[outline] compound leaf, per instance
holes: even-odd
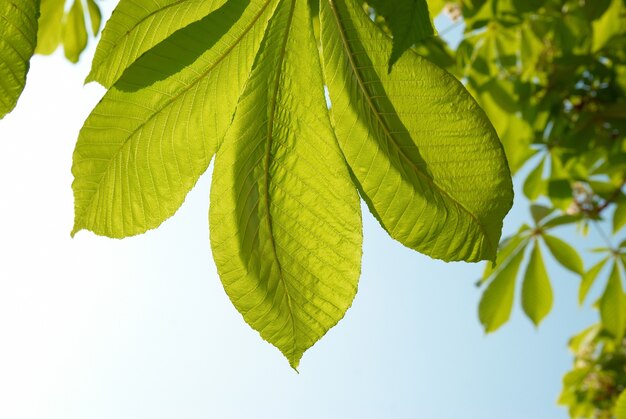
[[[321,33],[325,79],[330,93],[332,119],[340,145],[362,195],[372,212],[391,236],[407,246],[438,259],[475,261],[495,258],[504,215],[511,207],[513,195],[510,174],[502,147],[492,126],[484,113],[458,80],[445,71],[409,50],[400,57],[391,73],[387,73],[387,61],[392,49],[391,40],[369,19],[355,0],[321,0]]]
[[[35,48],[37,38],[37,24],[39,4],[39,0],[5,0],[0,3],[0,119],[14,108],[24,88],[30,60]]]
[[[75,0],[68,13],[65,18],[62,31],[62,37],[65,55],[68,60],[75,63],[78,62],[80,55],[87,45],[88,37],[84,12],[81,0]]]
[[[107,93],[85,122],[75,148],[72,171],[74,175],[75,223],[72,234],[82,229],[88,229],[100,235],[122,237],[141,233],[156,227],[178,209],[188,192],[206,169],[219,141],[226,131],[265,30],[268,19],[276,4],[274,0],[253,0],[249,3],[230,2],[201,20],[182,29],[143,55]],[[162,80],[163,71],[172,75]],[[218,105],[214,100],[220,97]]]
[[[362,239],[359,200],[330,124],[322,89],[323,85],[315,39],[310,22],[307,3],[296,0],[282,0],[270,22],[246,87],[239,102],[231,128],[217,154],[211,191],[210,236],[215,261],[227,294],[246,321],[266,339],[280,349],[295,369],[303,353],[341,319],[353,300],[359,275]]]

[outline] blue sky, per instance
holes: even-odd
[[[73,146],[82,122],[104,91],[96,85],[82,86],[93,51],[92,47],[78,66],[69,65],[58,52],[51,57],[34,57],[26,89],[15,111],[0,122],[0,247],[0,418],[22,419],[317,418],[385,418],[466,419],[567,418],[566,410],[555,405],[563,373],[571,367],[571,357],[566,347],[568,337],[597,320],[594,310],[576,307],[577,278],[548,260],[555,293],[555,307],[538,330],[520,312],[518,298],[510,324],[486,337],[477,319],[478,290],[474,285],[483,265],[436,262],[391,240],[364,207],[364,257],[359,292],[344,320],[304,355],[297,375],[279,353],[245,324],[222,290],[210,253],[207,220],[210,174],[204,175],[178,213],[159,228],[144,235],[120,241],[97,237],[85,231],[70,239],[73,211],[70,168]],[[520,198],[506,220],[505,233],[511,233],[527,217],[525,203]],[[600,243],[592,232],[584,247],[592,247]],[[567,230],[561,236],[571,241],[583,239]]]

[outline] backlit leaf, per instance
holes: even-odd
[[[617,233],[626,223],[626,195],[621,194],[619,199],[617,200],[616,205],[615,211],[613,215],[613,234]]]
[[[599,302],[600,315],[604,329],[610,333],[618,340],[624,335],[624,330],[626,326],[626,297],[623,290],[621,277],[618,264],[614,263],[606,288]]]
[[[497,273],[483,294],[479,306],[479,318],[487,333],[497,330],[502,325],[508,321],[512,309],[517,275],[524,256],[524,252],[520,251]]]
[[[341,319],[354,298],[360,273],[361,227],[359,199],[328,119],[323,91],[309,86],[322,86],[319,58],[306,3],[298,0],[282,0],[270,22],[250,76],[223,144],[217,153],[211,193],[210,234],[215,262],[226,292],[245,320],[267,340],[281,350],[295,369],[303,353]]]
[[[37,37],[37,43],[35,51],[38,54],[52,54],[61,42],[61,38],[63,22],[65,0],[41,0],[41,13],[38,21],[39,25]]]
[[[35,48],[37,32],[37,24],[39,0],[3,0],[0,4],[0,119],[14,108],[24,88],[30,60]]]
[[[149,2],[132,0],[121,0],[108,21],[102,33],[102,38],[97,47],[92,64],[91,70],[85,81],[97,81],[106,87],[110,87],[136,59],[151,48],[164,40],[178,30],[205,17],[210,13],[224,6],[225,0],[154,0]],[[218,39],[218,31],[214,30],[213,38],[207,40],[207,49]],[[228,26],[221,23],[218,27],[222,35],[233,34],[227,31]],[[240,0],[240,7],[244,7],[251,0]]]
[[[535,240],[528,265],[527,266],[522,287],[522,306],[526,314],[533,322],[537,326],[548,313],[551,309],[553,301],[553,295],[551,286],[541,253],[540,247],[537,241]]]
[[[596,264],[586,272],[583,275],[579,290],[578,301],[580,305],[582,305],[590,289],[594,283],[598,275],[608,260],[608,256]]]
[[[547,234],[542,235],[542,236],[551,253],[560,264],[572,272],[582,275],[584,272],[582,259],[580,257],[577,251],[570,245],[558,238]]]
[[[81,0],[75,0],[68,13],[63,24],[62,35],[62,39],[64,48],[64,52],[67,59],[74,63],[78,62],[80,55],[87,45],[88,37],[83,7]]]
[[[106,94],[87,119],[80,133],[74,154],[72,171],[74,175],[75,223],[72,234],[82,229],[88,229],[98,234],[113,237],[123,237],[144,232],[159,225],[179,208],[188,192],[206,169],[231,120],[234,110],[261,41],[267,21],[275,6],[274,0],[254,0],[250,3],[230,2],[201,20],[186,27],[143,55]],[[164,72],[172,75],[162,80]]]
[[[339,1],[323,0],[321,4],[321,34],[325,77],[332,103],[331,116],[340,145],[360,190],[371,211],[391,236],[407,246],[439,259],[476,261],[495,258],[504,215],[508,212],[512,202],[510,175],[501,145],[487,117],[460,83],[448,73],[409,50],[397,61],[391,73],[387,74],[387,61],[392,49],[391,42],[366,15],[355,0]]]
[[[523,188],[524,194],[531,200],[536,200],[540,196],[546,192],[546,184],[543,178],[544,158],[542,158],[538,165],[529,173],[524,183]]]

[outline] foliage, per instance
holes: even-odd
[[[393,35],[393,42],[370,20],[356,0],[324,1],[310,9],[308,3],[291,0],[162,0],[144,3],[122,0],[105,26],[87,81],[98,81],[109,90],[84,123],[74,153],[75,233],[83,229],[119,239],[155,228],[176,212],[215,154],[215,165],[209,214],[212,252],[225,290],[246,321],[266,339],[280,349],[295,369],[303,353],[343,317],[356,293],[360,267],[362,234],[359,193],[388,234],[407,246],[441,260],[494,260],[504,217],[512,203],[512,185],[502,146],[487,116],[457,79],[408,48],[433,32],[426,1],[402,2],[402,14],[378,2]],[[85,10],[89,11],[94,35],[99,29],[99,14],[93,2],[76,0],[65,14],[63,0],[44,0],[39,26],[38,52],[49,53],[62,41],[67,58],[75,62],[87,43]],[[326,84],[332,105],[329,111],[323,92]]]
[[[623,337],[626,327],[626,303],[622,275],[626,240],[618,245],[626,223],[626,0],[469,0],[453,2],[414,0],[324,0],[307,4],[293,0],[122,0],[104,29],[87,81],[96,81],[109,89],[81,129],[74,156],[75,225],[72,234],[82,229],[119,239],[155,228],[174,213],[216,154],[209,215],[213,255],[226,291],[247,322],[281,350],[295,369],[303,352],[343,317],[357,290],[361,252],[359,194],[388,233],[407,246],[441,260],[491,260],[478,283],[484,289],[478,317],[488,333],[509,321],[519,280],[522,309],[534,325],[539,325],[551,310],[554,298],[546,256],[580,279],[579,303],[583,305],[594,284],[606,273],[606,284],[595,306],[602,322],[571,340],[577,358],[574,371],[565,377],[562,401],[574,416],[611,417],[622,388]],[[75,61],[87,43],[87,20],[96,34],[101,23],[95,2],[76,0],[66,13],[64,0],[42,0],[36,52],[51,53],[62,41],[67,57]],[[20,7],[0,9],[6,19],[29,21],[30,38],[16,40],[14,33],[0,31],[0,70],[9,101],[0,114],[10,111],[23,87],[36,31],[37,6],[25,0],[9,0]],[[612,229],[600,261],[586,270],[579,249],[558,235],[573,226],[584,236],[591,225],[602,230],[608,224]],[[498,244],[502,220],[513,200],[509,172],[516,175],[530,204],[531,222]],[[453,48],[434,33],[430,20],[442,11],[464,28],[462,41]],[[328,87],[330,111],[322,92]],[[21,53],[12,57],[6,45]]]

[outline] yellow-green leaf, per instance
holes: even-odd
[[[88,229],[98,234],[113,237],[123,237],[141,233],[158,226],[179,208],[188,192],[207,167],[228,126],[264,33],[268,19],[277,3],[273,0],[254,0],[249,3],[233,2],[179,31],[141,57],[107,93],[89,116],[81,130],[74,154],[72,171],[74,175],[75,223],[72,234],[82,229]]]
[[[543,194],[545,194],[546,184],[543,178],[544,158],[542,158],[540,162],[528,175],[524,183],[523,188],[524,194],[532,201],[536,199]]]
[[[542,237],[550,251],[557,261],[564,267],[571,271],[580,275],[583,275],[584,271],[583,262],[577,251],[570,245],[558,238],[547,234],[543,234]]]
[[[61,42],[61,38],[63,22],[65,0],[41,0],[39,23],[35,53],[45,55],[53,53]]]
[[[626,195],[620,193],[620,197],[616,203],[616,207],[613,216],[613,234],[617,233],[626,223]]]
[[[610,333],[619,341],[624,334],[624,330],[626,326],[626,297],[624,294],[621,276],[618,264],[614,263],[606,288],[599,302],[599,307],[600,315],[604,329]]]
[[[479,318],[487,333],[495,331],[509,319],[513,304],[516,280],[520,265],[524,256],[524,251],[519,251],[510,260],[494,277],[483,294],[479,306]]]
[[[484,113],[458,80],[445,71],[411,51],[406,51],[395,64],[391,73],[387,72],[387,60],[392,50],[391,40],[377,28],[355,0],[322,0],[320,10],[324,74],[332,103],[331,116],[340,145],[364,199],[372,212],[392,237],[409,247],[438,259],[475,261],[495,258],[503,220],[512,203],[512,188],[509,171],[502,147],[492,126]]]
[[[238,105],[231,128],[217,154],[211,191],[210,234],[215,262],[226,292],[245,320],[267,340],[281,350],[295,369],[303,353],[343,317],[354,297],[360,272],[361,242],[361,225],[359,199],[331,127],[322,89],[310,89],[322,84],[318,53],[310,22],[307,3],[296,0],[282,0],[270,22],[249,79]]]
[[[175,32],[225,6],[226,0],[152,0],[148,2],[133,0],[121,0],[106,24],[92,62],[92,67],[86,81],[97,81],[106,87],[110,87],[137,58],[153,47],[166,39]],[[225,25],[221,24],[216,26],[221,32],[221,36],[229,36],[233,34]],[[242,10],[249,4],[255,3],[249,0],[237,0],[238,5],[237,9]],[[206,47],[211,48],[219,38],[214,30],[213,38],[207,40]],[[225,8],[232,11],[232,4]]]
[[[584,273],[579,289],[578,301],[580,305],[582,305],[590,289],[594,283],[599,273],[602,269],[608,260],[608,256],[596,264],[586,272]]]
[[[87,45],[88,36],[86,28],[85,17],[81,0],[75,0],[67,15],[63,24],[62,35],[65,56],[69,60],[74,63],[78,62],[80,55]]]
[[[36,41],[39,0],[3,0],[0,4],[0,119],[14,108],[24,88],[29,67],[30,59],[34,52]]]
[[[88,11],[89,13],[91,25],[92,33],[95,37],[97,35],[100,29],[102,21],[101,11],[95,1],[96,0],[87,0]]]
[[[522,287],[522,307],[527,316],[538,326],[544,317],[548,314],[551,309],[553,301],[553,295],[551,285],[545,267],[538,242],[535,240],[528,265],[527,266]]]

